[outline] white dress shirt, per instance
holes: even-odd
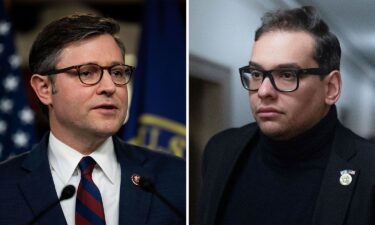
[[[100,191],[102,198],[105,215],[106,225],[118,225],[119,217],[119,201],[120,195],[121,169],[116,157],[112,137],[110,137],[97,149],[89,155],[97,162],[92,174],[93,181],[94,181]],[[55,187],[58,197],[60,197],[62,189],[69,184],[73,185],[77,191],[80,181],[81,173],[78,167],[78,164],[84,155],[63,143],[59,140],[50,132],[49,138],[48,155],[50,166]],[[68,225],[75,225],[75,216],[76,194],[71,198],[60,203]]]

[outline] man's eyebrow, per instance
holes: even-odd
[[[278,66],[275,68],[285,69],[283,68],[292,69],[290,68],[295,69],[300,69],[301,67],[296,63],[285,63],[287,64],[283,64],[277,65]]]
[[[249,66],[252,67],[258,68],[262,69],[263,68],[260,64],[250,61],[249,62]]]
[[[274,69],[300,69],[301,67],[296,63],[286,63],[284,64],[280,64],[273,68]],[[263,69],[263,66],[255,62],[249,61],[249,66],[251,67]]]
[[[124,64],[124,62],[116,61],[112,61],[108,63],[110,64],[104,65],[101,64],[97,61],[87,61],[87,62],[79,64],[80,65],[95,64],[101,66],[112,66],[117,65]]]

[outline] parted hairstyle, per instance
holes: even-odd
[[[33,75],[34,74],[43,74],[49,71],[54,70],[59,60],[60,55],[63,50],[68,44],[79,41],[88,39],[103,34],[108,34],[113,37],[120,49],[123,57],[125,56],[125,47],[122,41],[117,36],[120,30],[119,24],[113,19],[90,14],[76,13],[54,21],[47,25],[37,36],[31,48],[29,56],[29,67]],[[48,107],[39,102],[40,107],[44,115],[48,117]],[[52,84],[52,93],[56,93],[56,90],[53,77],[49,77]]]
[[[103,34],[110,34],[115,40],[121,50],[123,57],[125,54],[125,47],[123,43],[117,35],[118,35],[120,28],[119,24],[113,19],[90,14],[85,14],[78,13],[64,17],[50,23],[39,33],[32,46],[29,56],[29,67],[32,73],[42,74],[48,71],[56,69],[55,67],[58,62],[59,56],[66,45],[74,42],[83,40]]]
[[[315,41],[315,48],[314,59],[318,64],[322,68],[329,72],[333,70],[339,70],[340,66],[341,50],[339,40],[330,30],[327,24],[322,19],[313,6],[305,6],[304,7],[287,10],[279,10],[266,13],[262,18],[262,25],[255,31],[255,42],[265,33],[275,31],[304,31],[312,35]]]

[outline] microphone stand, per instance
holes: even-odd
[[[185,214],[184,214],[180,211],[169,201],[163,196],[158,192],[152,183],[148,178],[137,175],[133,175],[132,177],[132,181],[134,185],[140,187],[146,191],[152,193],[162,202],[177,215],[177,217],[184,221],[186,219]]]
[[[31,221],[26,224],[31,225],[32,225],[37,222],[40,218],[50,210],[56,205],[62,201],[65,200],[69,199],[74,196],[75,192],[75,187],[72,185],[68,185],[63,188],[60,198],[56,201],[51,204],[34,217]]]

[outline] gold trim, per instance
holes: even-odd
[[[178,134],[186,136],[186,129],[184,125],[182,124],[169,119],[164,118],[150,114],[143,114],[139,119],[139,120],[141,123],[142,124],[150,125],[154,125],[165,129],[174,132],[178,133]]]

